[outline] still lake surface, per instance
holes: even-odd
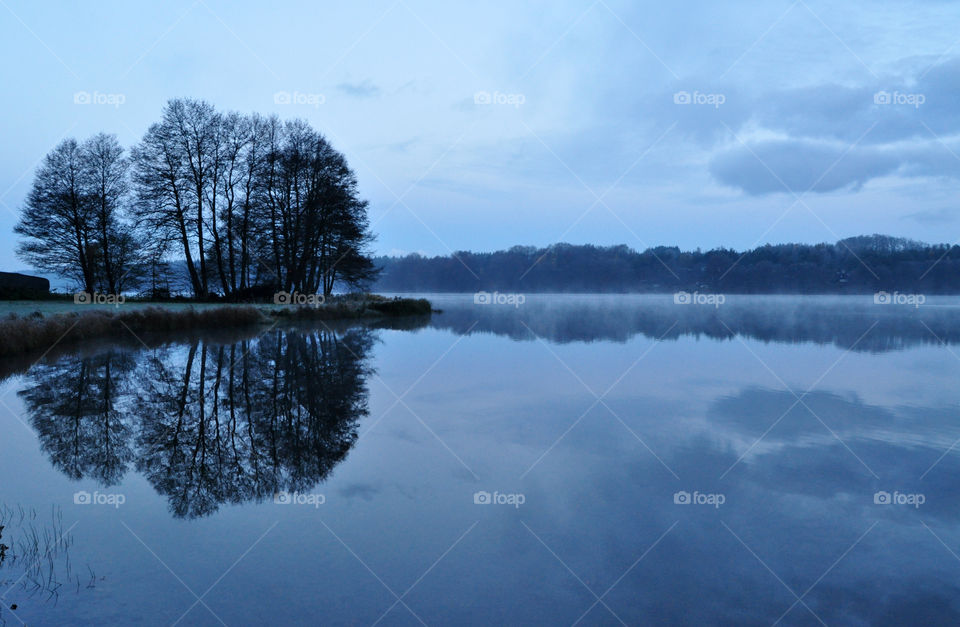
[[[425,320],[363,325],[322,324],[175,338],[126,338],[51,355],[41,363],[0,366],[0,545],[0,625],[497,624],[958,624],[960,613],[960,298],[930,298],[920,307],[874,304],[872,297],[728,297],[723,306],[675,305],[671,296],[529,296],[521,306],[474,304],[472,295],[430,296],[442,313]]]

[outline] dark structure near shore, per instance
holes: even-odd
[[[49,280],[45,278],[15,273],[0,272],[0,299],[18,299],[44,297],[49,294],[50,286]]]

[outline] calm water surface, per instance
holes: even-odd
[[[670,296],[529,296],[522,306],[475,305],[472,296],[432,297],[444,313],[391,326],[318,325],[247,334],[132,340],[48,355],[40,364],[8,364],[0,394],[0,616],[4,625],[127,624],[432,624],[958,624],[960,608],[960,299],[931,298],[920,308],[873,304],[871,296],[802,299],[731,297],[720,308],[674,304]]]

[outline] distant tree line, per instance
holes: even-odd
[[[874,235],[849,238],[833,244],[794,244],[766,245],[744,252],[727,249],[685,252],[676,247],[658,247],[639,252],[624,245],[610,247],[559,244],[546,248],[516,246],[508,250],[489,253],[458,252],[450,256],[426,257],[414,254],[403,257],[377,257],[374,263],[381,272],[375,288],[382,291],[413,292],[473,292],[477,290],[531,292],[669,292],[677,290],[738,293],[834,293],[888,291],[939,293],[960,293],[960,246],[930,245],[902,238]]]
[[[194,297],[246,298],[281,290],[329,294],[337,284],[360,288],[374,278],[375,270],[368,249],[373,240],[367,215],[367,202],[359,197],[357,181],[344,156],[304,120],[285,121],[256,114],[220,113],[205,101],[178,99],[167,103],[161,117],[128,154],[113,135],[99,134],[83,142],[67,138],[49,153],[39,168],[15,231],[23,237],[17,253],[33,267],[75,280],[84,290],[114,293],[138,289],[156,296],[168,292],[175,269],[183,264]]]

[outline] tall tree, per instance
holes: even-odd
[[[209,294],[209,278],[206,265],[206,249],[205,228],[208,215],[212,222],[210,229],[214,234],[214,241],[216,245],[216,183],[219,172],[219,116],[209,102],[188,99],[176,99],[169,102],[164,112],[164,123],[174,130],[174,136],[179,152],[179,158],[183,161],[187,184],[185,188],[190,209],[195,217],[196,241],[199,260],[199,273],[200,289],[196,296],[205,297]]]
[[[102,286],[108,293],[115,294],[119,292],[124,273],[129,272],[129,260],[132,251],[131,233],[121,222],[122,205],[129,189],[128,178],[128,162],[116,136],[101,133],[82,143],[80,157],[82,159],[97,245],[97,260],[102,271]]]
[[[88,172],[84,165],[84,153],[75,139],[67,139],[54,148],[45,158],[36,175],[19,220],[14,230],[27,238],[18,245],[17,252],[26,261],[36,268],[76,279],[88,293],[94,292],[96,280],[95,264],[96,224],[90,193]]]
[[[266,216],[278,285],[281,289],[330,294],[338,280],[354,286],[373,278],[376,272],[366,250],[373,238],[369,231],[366,202],[360,199],[356,178],[343,155],[334,149],[324,137],[315,131],[304,120],[295,120],[280,127],[274,124],[270,132],[271,147],[267,160],[265,182],[268,211]]]
[[[141,142],[133,151],[134,175],[138,199],[135,210],[139,223],[154,236],[154,246],[163,247],[172,242],[179,243],[178,250],[183,256],[194,295],[199,296],[205,292],[195,261],[195,238],[197,215],[191,210],[189,180],[175,126],[166,120],[151,126]]]

